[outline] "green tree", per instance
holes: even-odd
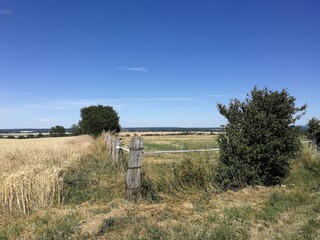
[[[289,159],[295,155],[300,149],[299,133],[297,128],[294,127],[295,121],[305,113],[306,105],[299,108],[295,107],[295,98],[289,95],[286,90],[278,91],[271,91],[265,88],[260,91],[255,87],[248,96],[245,101],[241,102],[237,99],[231,101],[228,107],[218,103],[218,111],[229,121],[225,128],[225,134],[220,135],[219,139],[220,151],[220,160],[218,165],[216,179],[219,185],[225,189],[229,188],[234,189],[240,188],[249,185],[261,184],[266,185],[272,185],[279,184],[288,173],[289,169]]]
[[[311,119],[310,119],[307,125],[308,125],[308,131],[307,129],[308,134],[308,138],[314,141],[318,144],[320,143],[320,120],[314,117]]]
[[[116,111],[110,106],[96,105],[98,106],[94,106],[86,107],[81,109],[81,119],[79,122],[79,126],[82,133],[89,134],[96,136],[100,134],[103,130],[108,131],[116,132],[120,132],[119,116],[118,115]]]
[[[70,130],[71,134],[76,135],[80,135],[81,133],[81,132],[80,128],[78,124],[72,124],[72,127],[71,125]]]
[[[49,133],[50,133],[51,136],[64,136],[66,131],[64,127],[59,125],[55,125],[57,126],[51,128]]]

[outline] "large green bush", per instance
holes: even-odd
[[[119,116],[118,115],[116,111],[110,106],[96,105],[98,106],[94,106],[86,107],[81,109],[81,120],[79,121],[79,125],[81,133],[83,133],[98,136],[104,129],[105,131],[120,132]]]
[[[219,112],[229,121],[225,128],[225,134],[220,135],[219,144],[221,149],[220,154],[220,160],[218,165],[216,179],[222,188],[226,189],[228,188],[235,189],[243,187],[247,185],[253,185],[257,184],[270,185],[280,184],[289,171],[289,159],[295,155],[300,149],[299,133],[296,127],[294,127],[295,121],[303,115],[307,106],[305,105],[299,108],[295,107],[295,98],[289,95],[285,89],[280,92],[266,89],[259,90],[255,87],[251,92],[251,96],[242,102],[236,99],[230,102],[229,107],[218,103]]]

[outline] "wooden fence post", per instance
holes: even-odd
[[[117,139],[116,141],[117,138],[114,136],[112,136],[112,161],[115,162],[117,161],[116,155],[117,151],[116,146],[117,146],[116,143]]]
[[[115,147],[116,151],[115,156],[115,160],[119,165],[122,164],[122,158],[123,152],[121,148],[121,143],[120,138],[116,138],[115,143]]]
[[[135,200],[139,197],[141,180],[141,166],[142,162],[143,146],[143,138],[141,137],[135,136],[131,139],[130,146],[129,159],[128,164],[128,168],[126,182],[126,195],[128,200]]]
[[[112,148],[111,150],[112,146],[111,140],[112,142],[112,140],[110,132],[108,132],[107,135],[107,142],[108,154],[110,158],[111,154]]]

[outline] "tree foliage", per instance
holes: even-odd
[[[75,135],[80,135],[81,133],[81,132],[80,128],[78,124],[72,124],[72,126],[70,128],[70,132],[71,134],[77,136]]]
[[[49,133],[50,133],[51,136],[61,136],[65,135],[66,130],[65,129],[63,126],[57,125],[56,126],[51,128]]]
[[[308,125],[308,131],[307,129],[308,134],[308,138],[314,141],[318,144],[320,143],[320,120],[314,117],[311,119],[310,119],[307,125]]]
[[[286,90],[278,91],[271,91],[265,88],[260,91],[255,87],[248,96],[245,101],[241,102],[237,99],[231,101],[228,107],[218,103],[218,111],[229,121],[225,128],[225,134],[220,135],[219,139],[220,151],[220,158],[216,178],[221,187],[235,189],[250,185],[262,184],[265,185],[273,185],[281,183],[282,179],[288,174],[289,168],[288,160],[296,154],[300,148],[299,134],[297,128],[293,126],[297,120],[305,113],[306,105],[299,108],[295,107],[295,98],[289,95]]]
[[[108,131],[116,132],[120,132],[119,116],[118,115],[116,111],[110,106],[96,105],[98,106],[94,106],[86,107],[81,109],[81,120],[79,121],[79,125],[81,132],[81,133],[94,135],[96,136],[100,134],[103,130]]]

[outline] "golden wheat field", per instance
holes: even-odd
[[[0,186],[0,200],[2,208],[11,212],[18,208],[26,213],[33,209],[46,206],[50,206],[54,204],[60,205],[63,200],[61,196],[62,178],[62,170],[77,161],[89,149],[91,137],[87,136],[81,136],[79,137],[57,138],[25,139],[21,140],[9,139],[1,139],[0,144],[0,180],[2,184]]]

